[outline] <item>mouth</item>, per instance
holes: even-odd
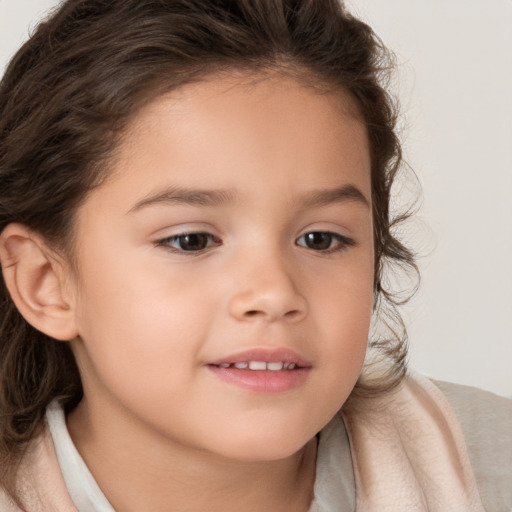
[[[292,363],[280,361],[269,362],[261,361],[241,361],[243,362],[229,363],[221,363],[217,365],[212,365],[225,369],[229,368],[242,369],[248,369],[252,371],[284,371],[282,370],[288,371],[293,370],[300,367],[296,363]]]
[[[296,353],[288,349],[255,349],[221,359],[207,364],[207,368],[222,381],[230,385],[234,385],[243,389],[258,393],[281,393],[298,387],[305,382],[312,368],[311,364]]]

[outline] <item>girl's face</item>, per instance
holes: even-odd
[[[349,99],[339,94],[321,94],[287,77],[270,77],[253,80],[214,78],[159,98],[143,110],[127,132],[116,158],[111,178],[90,194],[78,213],[76,228],[76,254],[79,270],[71,284],[78,337],[72,344],[82,375],[85,397],[79,408],[118,428],[119,435],[141,447],[143,442],[196,450],[238,460],[273,460],[293,454],[318,432],[344,403],[358,378],[365,354],[372,306],[374,253],[371,206],[370,163],[366,131]]]

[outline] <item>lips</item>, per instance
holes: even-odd
[[[278,349],[255,349],[232,355],[211,362],[206,365],[208,369],[222,381],[226,383],[252,392],[273,394],[288,391],[298,387],[306,381],[312,367],[311,363],[290,349],[282,348]]]
[[[290,363],[281,361],[270,362],[260,361],[242,361],[244,362],[230,363],[222,363],[217,366],[221,368],[226,368],[247,369],[255,371],[263,371],[267,370],[272,371],[293,370],[298,366],[294,363]]]
[[[244,368],[249,367],[249,363],[261,363],[257,365],[253,365],[253,370],[262,370],[264,369],[273,370],[277,368],[271,363],[282,363],[284,369],[290,369],[311,367],[311,363],[306,360],[294,351],[286,348],[268,349],[264,349],[258,348],[231,355],[208,363],[209,365],[222,367],[235,366],[243,364],[247,364]],[[268,368],[263,368],[262,363],[266,363]],[[268,366],[270,362],[270,368]]]

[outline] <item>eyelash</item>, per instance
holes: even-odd
[[[203,232],[192,232],[188,233],[183,233],[164,238],[155,242],[156,246],[163,247],[173,252],[194,254],[201,253],[207,250],[211,247],[221,245],[221,240],[213,235],[209,233]],[[187,250],[182,247],[173,247],[172,243],[183,241],[187,237],[206,237],[209,244],[205,247],[200,249],[191,249]]]
[[[203,232],[192,232],[188,233],[183,233],[155,241],[155,246],[164,248],[172,252],[183,254],[201,254],[212,247],[221,245],[222,241],[217,237],[209,233]],[[321,254],[329,254],[341,252],[356,244],[355,240],[334,232],[326,231],[310,231],[302,235],[295,241],[296,245],[312,250]],[[306,242],[302,244],[298,242],[306,236],[318,236],[328,237],[329,247],[318,250],[308,246]],[[205,237],[207,242],[207,246],[197,249],[184,249],[182,245],[186,237]],[[173,247],[173,243],[181,244],[181,247]]]
[[[298,243],[299,240],[307,236],[316,235],[320,235],[329,237],[329,247],[321,250],[317,250],[320,254],[329,254],[342,252],[350,247],[354,246],[356,242],[352,239],[342,235],[341,234],[328,231],[311,231],[302,235],[296,240],[296,244],[302,247],[308,248],[314,250],[313,248]],[[337,242],[333,248],[332,246],[333,240]]]

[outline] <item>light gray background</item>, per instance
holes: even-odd
[[[407,230],[414,247],[423,255],[420,261],[422,284],[420,291],[405,313],[410,333],[412,366],[425,374],[441,379],[478,386],[506,396],[512,395],[512,0],[349,0],[352,10],[369,22],[385,42],[398,55],[399,79],[396,86],[402,102],[402,129],[406,159],[419,176],[423,189],[422,207],[416,221]],[[28,30],[45,11],[58,3],[54,0],[0,0],[0,70],[4,69],[8,59],[27,36]]]

